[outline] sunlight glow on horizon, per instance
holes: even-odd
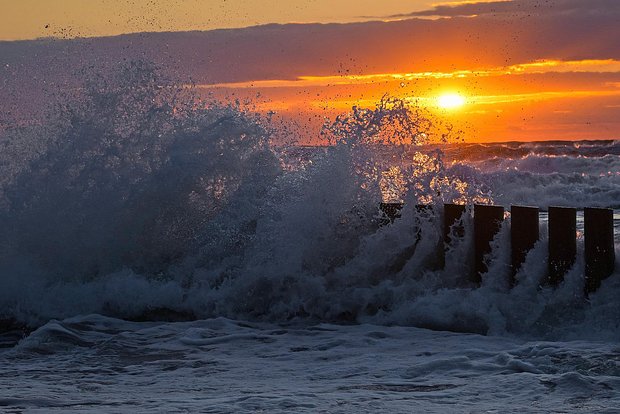
[[[443,109],[450,110],[456,109],[462,107],[466,102],[465,98],[461,95],[457,93],[447,93],[438,97],[437,102],[438,106]]]

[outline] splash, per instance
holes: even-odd
[[[461,204],[469,202],[490,202],[488,191],[484,189],[470,177],[471,185],[455,174],[448,172],[443,159],[442,145],[460,141],[462,132],[453,128],[453,126],[432,115],[428,110],[414,103],[385,95],[374,108],[353,107],[351,112],[337,117],[335,121],[326,123],[321,134],[333,145],[344,144],[362,153],[355,160],[359,174],[368,177],[371,182],[379,181],[383,202],[395,202],[412,201],[419,204],[432,204],[442,202],[455,202]]]
[[[26,163],[12,167],[2,188],[4,208],[0,219],[6,229],[3,242],[9,253],[42,268],[51,278],[70,279],[94,278],[127,266],[140,272],[155,273],[164,270],[166,264],[197,249],[206,222],[223,208],[246,181],[278,173],[277,160],[269,150],[267,137],[257,124],[245,120],[244,115],[228,107],[204,107],[180,88],[161,76],[148,64],[137,62],[123,67],[108,78],[96,77],[86,80],[83,91],[60,108],[41,135],[33,134],[30,141],[43,141],[44,147],[26,156]],[[262,191],[258,182],[254,192]]]
[[[458,133],[420,108],[386,96],[373,108],[356,108],[325,125],[322,133],[332,144],[324,148],[280,147],[272,145],[273,130],[269,120],[241,109],[240,105],[200,100],[188,87],[163,75],[149,63],[132,62],[104,75],[87,72],[83,86],[64,97],[41,125],[5,128],[1,137],[0,227],[6,230],[0,235],[0,319],[16,319],[35,326],[50,319],[93,313],[131,319],[224,317],[275,322],[302,321],[362,321],[477,332],[539,334],[541,321],[551,321],[559,308],[576,303],[572,298],[579,290],[580,276],[576,271],[558,292],[540,292],[536,287],[545,265],[540,260],[542,243],[523,272],[521,288],[510,290],[506,282],[506,230],[500,235],[493,253],[495,260],[480,290],[469,283],[466,271],[471,243],[464,238],[453,244],[443,269],[436,254],[441,236],[439,217],[416,209],[415,204],[467,203],[490,200],[490,192],[473,168],[446,163],[442,147],[458,138]],[[382,200],[404,201],[403,218],[382,228],[377,206]],[[558,322],[552,332],[561,332],[580,318],[588,320],[587,311],[580,311],[568,322]],[[538,310],[525,319],[514,311],[526,307]],[[601,298],[601,306],[616,306]]]

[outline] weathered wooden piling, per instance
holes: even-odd
[[[403,207],[403,203],[397,202],[381,202],[379,206],[380,210],[383,214],[384,217],[381,218],[380,223],[381,225],[385,225],[393,223],[396,219],[401,217],[401,211]]]
[[[452,230],[454,230],[454,234],[459,237],[464,237],[464,228],[462,224],[457,225],[455,226],[464,213],[466,209],[466,205],[448,204],[444,204],[443,236],[444,242],[447,245],[451,244],[452,241],[450,235]]]
[[[539,207],[511,206],[511,250],[512,278],[511,282],[514,286],[515,280],[515,276],[521,266],[524,262],[527,254],[534,246],[539,239]]]
[[[584,208],[584,241],[585,247],[584,251],[585,261],[585,293],[588,294],[594,292],[599,288],[602,281],[613,273],[615,262],[615,254],[613,220],[613,210],[601,208]]]
[[[585,291],[586,295],[595,291],[600,287],[602,281],[613,273],[615,265],[615,248],[613,210],[602,208],[586,208],[584,212],[585,276]],[[543,284],[557,286],[575,263],[577,246],[576,237],[576,209],[567,207],[552,207],[548,208],[548,275]],[[491,250],[491,242],[500,229],[504,218],[504,208],[500,206],[474,205],[474,264],[470,278],[474,283],[481,284],[481,274],[488,272],[484,258]],[[511,222],[512,284],[515,285],[515,275],[523,264],[528,253],[539,239],[539,207],[511,206]],[[467,210],[466,205],[444,204],[443,229],[443,249],[440,240],[436,255],[427,255],[431,258],[421,266],[443,267],[445,263],[445,254],[456,237],[461,238],[465,236],[465,227],[460,219]],[[414,254],[418,244],[422,239],[422,221],[437,214],[433,205],[416,205],[416,231],[413,243],[400,251],[389,266],[390,271],[399,272]],[[386,225],[392,223],[402,215],[403,203],[397,202],[387,203],[379,203],[382,214],[380,225]]]
[[[548,231],[549,229],[548,241],[549,245],[548,250],[549,273],[547,281],[548,284],[555,286],[562,282],[565,274],[574,264],[576,256],[576,209],[564,207],[549,207],[548,212]]]
[[[433,205],[429,204],[418,204],[415,206],[417,213],[432,212],[433,210]]]
[[[421,215],[428,214],[432,214],[433,205],[419,204],[415,206],[417,214],[415,221],[417,222],[418,226],[413,244],[409,245],[395,256],[388,268],[391,273],[397,273],[401,271],[409,260],[412,258],[415,253],[418,244],[422,238]],[[398,211],[400,217],[400,208]]]
[[[474,282],[480,284],[481,280],[481,275],[488,270],[483,257],[491,251],[491,242],[500,229],[504,216],[504,208],[500,206],[474,205],[474,237],[475,259],[475,272],[472,277]]]
[[[448,204],[444,204],[443,231],[443,248],[439,248],[438,263],[440,268],[444,268],[446,261],[446,251],[453,241],[450,234],[454,234],[458,238],[464,237],[465,230],[462,222],[459,221],[462,217],[466,210],[466,205]]]
[[[416,222],[418,229],[416,235],[416,242],[420,241],[422,228],[421,224],[424,218],[428,219],[433,213],[433,205],[429,204],[418,204],[415,206],[416,214]]]

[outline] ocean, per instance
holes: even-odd
[[[392,100],[374,110],[357,110],[326,125],[323,134],[331,145],[307,146],[273,141],[275,124],[234,104],[201,101],[186,89],[164,84],[150,68],[139,65],[111,79],[93,81],[60,101],[38,122],[18,123],[0,128],[0,368],[0,411],[9,413],[90,412],[172,413],[305,412],[345,413],[378,412],[405,413],[620,412],[620,240],[620,141],[574,141],[490,143],[459,143],[434,129],[437,124]],[[471,220],[463,220],[464,236],[455,238],[445,252],[445,260],[438,259],[443,203],[540,206],[540,237],[516,275],[516,285],[510,283],[510,220],[506,220],[494,240],[480,286],[471,282]],[[615,208],[616,271],[591,295],[584,295],[583,207]],[[550,205],[579,208],[576,262],[557,287],[543,283],[548,270],[546,210]],[[378,206],[383,201],[404,202],[400,218],[386,225]],[[433,215],[415,208],[419,203],[435,206]]]

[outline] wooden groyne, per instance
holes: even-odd
[[[473,281],[479,285],[481,282],[481,275],[488,271],[486,263],[484,259],[487,254],[491,252],[491,243],[501,227],[504,216],[504,208],[499,206],[475,205],[474,208],[474,266]]]
[[[611,209],[589,208],[584,209],[584,245],[585,267],[586,293],[592,292],[596,290],[600,287],[601,281],[613,273],[615,264],[615,250],[614,239],[613,212]]]
[[[602,281],[613,273],[615,264],[613,209],[601,208],[584,208],[584,228],[585,294],[592,293],[600,287]],[[577,208],[548,207],[548,272],[543,284],[550,286],[556,286],[562,282],[566,273],[574,266],[577,255]],[[491,243],[499,231],[505,218],[504,207],[488,205],[473,205],[473,216],[474,265],[471,278],[474,283],[480,284],[482,275],[488,271],[485,256],[491,252]],[[510,206],[510,225],[512,285],[515,285],[515,276],[524,262],[528,253],[540,238],[539,208],[527,206]],[[462,218],[464,214],[471,212],[465,205],[443,204],[443,238],[444,248],[453,243],[452,237],[461,238],[466,236]],[[402,215],[403,203],[381,203],[380,208],[383,214],[381,224],[391,224]],[[416,206],[417,211],[434,207],[424,205]]]
[[[549,268],[547,283],[554,286],[562,282],[564,275],[574,264],[576,257],[577,250],[576,237],[576,209],[572,208],[558,207],[549,207],[548,212],[548,228],[549,254],[548,258]]]
[[[525,261],[527,254],[534,246],[539,239],[539,207],[515,206],[511,206],[511,266],[512,270],[511,279],[511,284],[514,285],[517,272]]]

